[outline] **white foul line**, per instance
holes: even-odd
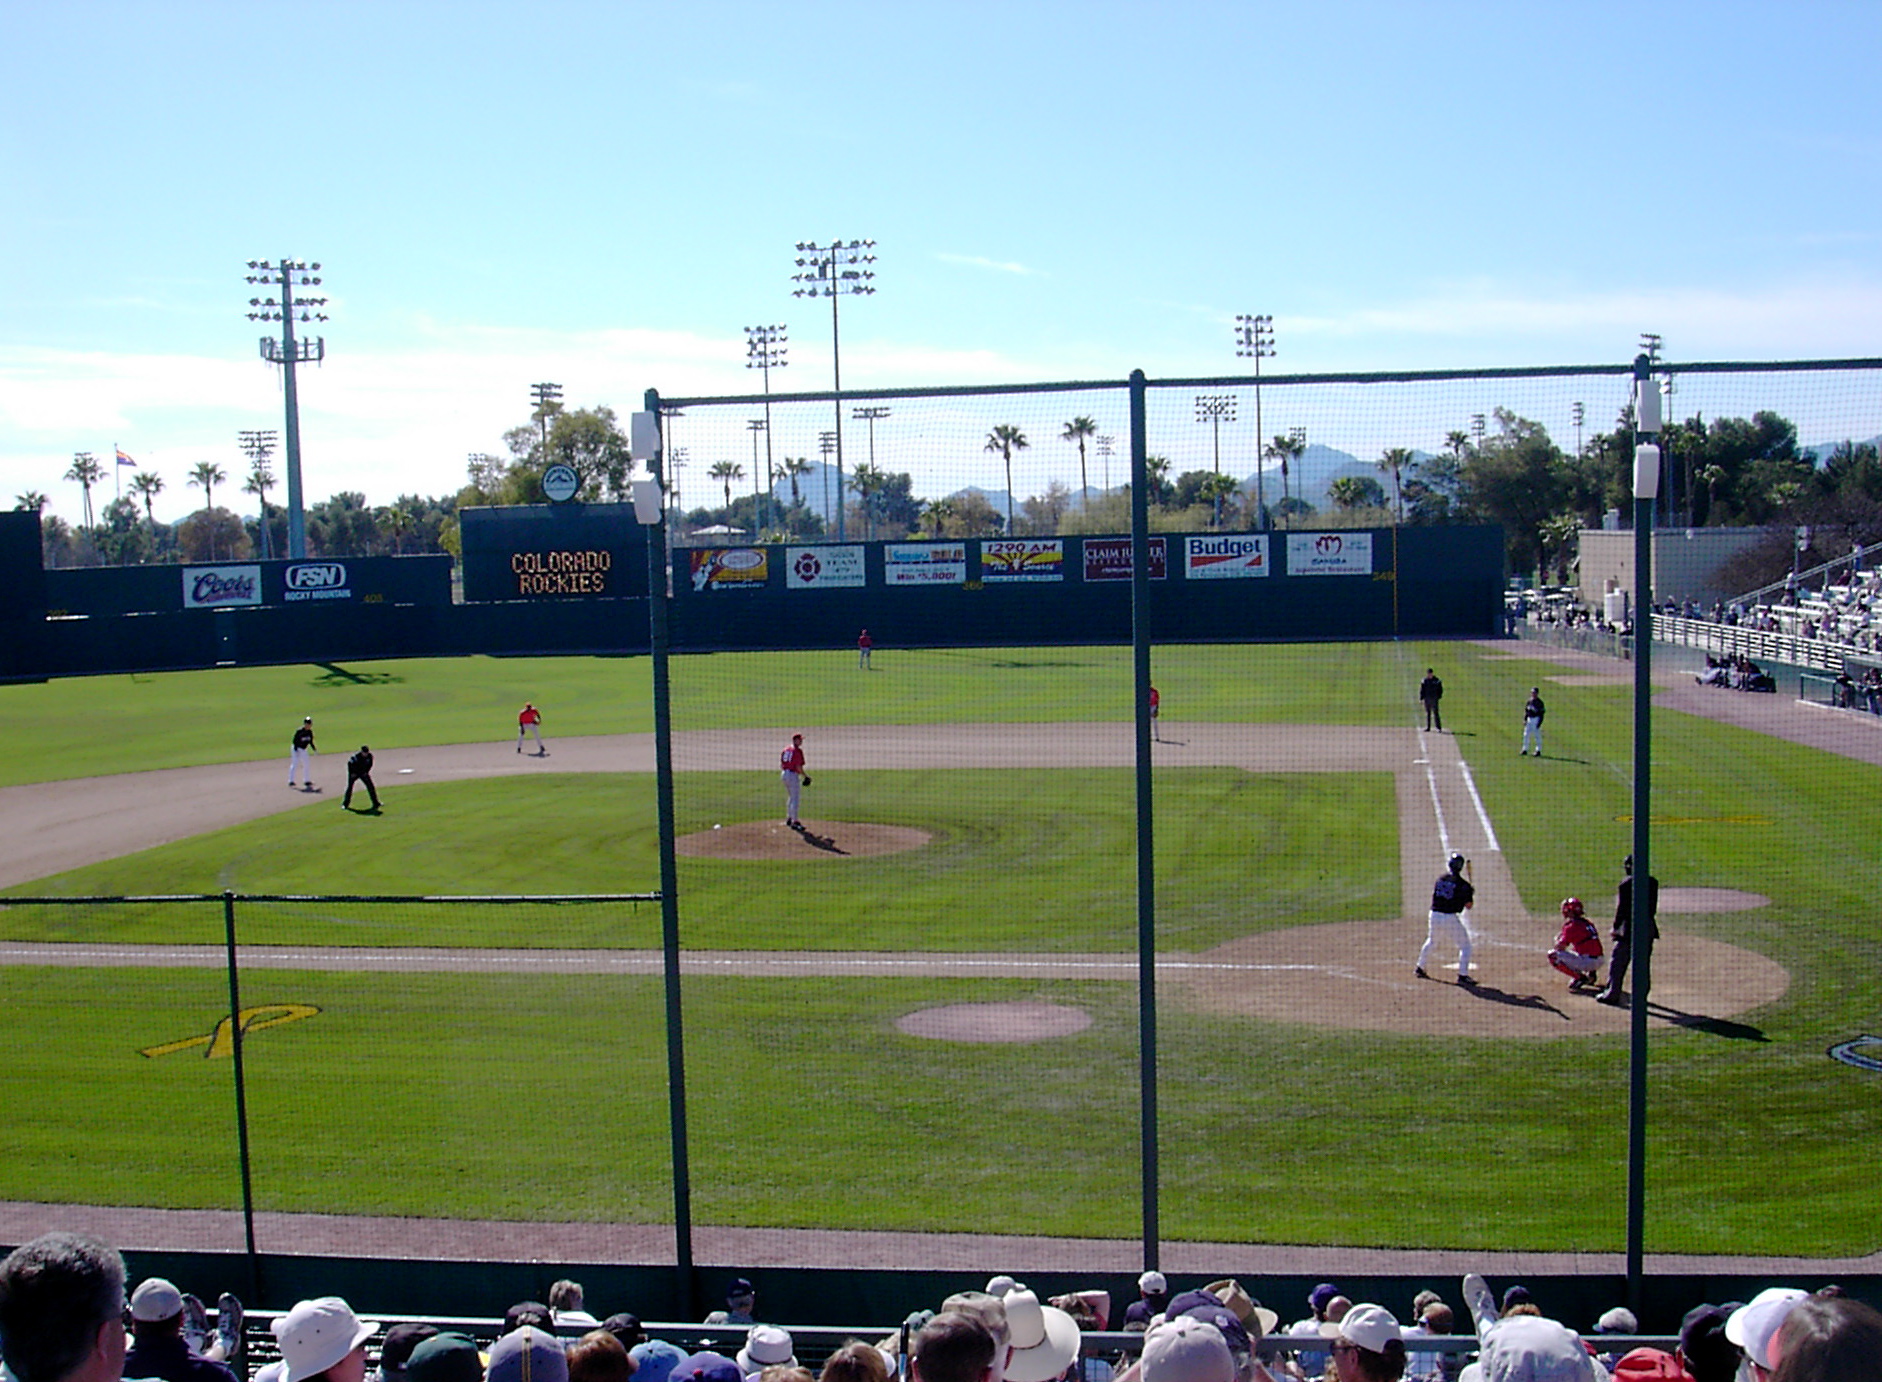
[[[1435,779],[1435,773],[1433,768],[1427,761],[1426,768],[1427,779],[1439,831],[1443,853],[1448,857],[1452,851],[1450,838]]]
[[[1500,846],[1467,764],[1460,758],[1459,765],[1473,804],[1488,841],[1488,847],[1491,852],[1500,852]]]

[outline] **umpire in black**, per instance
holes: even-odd
[[[1631,854],[1624,861],[1625,876],[1619,886],[1616,911],[1611,933],[1612,946],[1609,979],[1605,988],[1597,997],[1597,1001],[1613,1005],[1621,1004],[1622,983],[1631,960],[1633,904],[1634,860]],[[1658,879],[1648,874],[1646,878],[1646,909],[1648,943],[1658,938],[1657,919]]]
[[[377,813],[381,808],[371,774],[375,759],[367,745],[363,744],[358,752],[349,757],[347,764],[347,784],[343,800],[343,809],[349,809],[352,796],[356,784],[363,784],[371,800],[371,811]]]

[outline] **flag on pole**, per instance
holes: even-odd
[[[116,464],[121,467],[130,467],[135,468],[136,462],[120,448],[114,445],[116,457]]]

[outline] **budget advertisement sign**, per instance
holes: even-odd
[[[982,581],[990,583],[1062,581],[1064,571],[1064,544],[1061,539],[1023,541],[983,541],[980,548]]]
[[[835,588],[856,588],[865,586],[864,548],[860,546],[789,547],[786,552],[786,586],[791,590]]]
[[[1130,539],[1093,538],[1083,541],[1083,578],[1086,582],[1109,581],[1129,581],[1133,575],[1132,543]],[[1147,563],[1149,580],[1167,580],[1167,540],[1160,536],[1147,538]]]
[[[1192,536],[1185,539],[1185,576],[1190,579],[1208,579],[1266,577],[1269,573],[1267,535],[1243,534],[1223,534],[1214,536]]]
[[[889,585],[964,584],[966,579],[966,548],[964,543],[914,543],[910,544],[887,544],[884,549],[885,583]]]
[[[1332,532],[1316,534],[1288,534],[1287,539],[1287,572],[1288,576],[1347,575],[1371,575],[1373,568],[1373,534],[1358,532]]]

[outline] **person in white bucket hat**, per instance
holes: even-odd
[[[343,1299],[334,1296],[300,1301],[291,1310],[271,1323],[285,1367],[281,1382],[307,1382],[324,1376],[328,1382],[363,1382],[367,1368],[365,1342],[378,1330],[377,1322],[361,1321]]]

